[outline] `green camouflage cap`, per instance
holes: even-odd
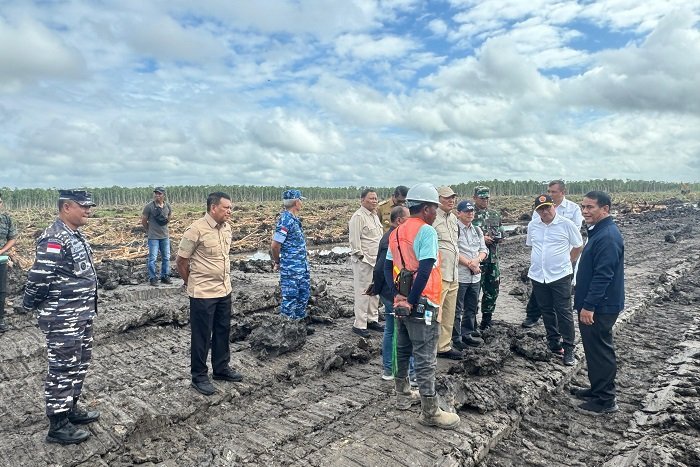
[[[488,187],[484,186],[478,186],[474,188],[474,196],[480,198],[490,198],[490,191]]]

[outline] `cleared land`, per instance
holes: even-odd
[[[616,215],[626,240],[627,307],[618,329],[620,413],[598,419],[573,411],[576,401],[568,395],[568,386],[585,382],[584,362],[569,368],[546,356],[542,326],[526,331],[518,326],[524,315],[525,284],[519,279],[530,258],[522,234],[509,237],[503,247],[503,280],[495,325],[482,348],[472,350],[462,363],[439,361],[438,386],[445,405],[457,410],[463,420],[458,430],[449,433],[423,427],[416,422],[418,408],[404,413],[393,409],[392,384],[381,382],[380,334],[365,341],[352,334],[352,276],[342,254],[315,254],[312,258],[312,277],[315,283],[311,309],[317,333],[297,340],[298,349],[271,358],[278,349],[258,344],[274,342],[278,283],[268,264],[238,256],[233,275],[232,364],[242,371],[246,381],[238,384],[214,382],[219,392],[208,399],[189,388],[189,335],[187,298],[177,285],[152,288],[144,284],[143,258],[102,261],[100,278],[109,285],[101,294],[93,363],[87,378],[85,395],[89,404],[102,411],[102,420],[90,426],[94,437],[79,446],[63,447],[43,443],[48,421],[43,412],[42,381],[46,363],[43,337],[31,317],[10,315],[11,330],[0,337],[0,396],[6,401],[0,423],[0,464],[9,466],[58,465],[381,465],[697,465],[700,458],[698,411],[700,407],[700,339],[698,318],[700,243],[697,229],[700,213],[695,206],[672,201],[616,205]],[[334,201],[326,206],[310,203],[304,220],[310,240],[336,242],[345,240],[347,219],[355,206]],[[123,246],[123,238],[142,245],[135,209],[119,218],[100,216],[87,232],[105,259]],[[272,204],[246,206],[234,219],[238,239],[254,242],[246,250],[266,248],[277,207]],[[525,198],[505,218],[512,223],[529,210]],[[190,218],[183,215],[174,236],[202,211],[191,210]],[[22,275],[13,274],[13,287],[17,292]],[[108,235],[98,229],[102,222],[114,229]],[[664,241],[671,234],[676,242]],[[31,233],[22,240],[31,243]]]

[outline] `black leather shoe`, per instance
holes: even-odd
[[[594,399],[583,403],[578,406],[579,409],[593,415],[600,415],[613,413],[617,412],[619,408],[614,399],[611,402],[603,404],[599,399]]]
[[[578,399],[586,401],[590,400],[595,398],[590,388],[577,388],[573,387],[569,389],[571,394]]]
[[[149,281],[151,287],[152,286],[158,286],[158,280],[154,278]]]
[[[475,337],[472,335],[468,335],[470,336],[465,336],[462,340],[462,341],[465,346],[478,347],[484,343],[483,339],[479,337]]]
[[[208,396],[215,394],[215,388],[209,380],[203,381],[192,381],[191,386],[196,390],[202,394]]]
[[[522,322],[521,326],[524,328],[531,328],[537,325],[539,319],[531,320],[533,319],[527,318]]]
[[[454,341],[453,339],[452,343],[452,347],[459,351],[463,351],[466,347],[466,346],[461,340],[459,341]]]
[[[166,276],[167,277],[162,277],[160,280],[162,283],[170,285],[172,282],[171,278]]]
[[[239,382],[243,380],[243,376],[232,368],[227,368],[225,372],[220,374],[213,374],[213,380],[220,380],[232,382]]]
[[[361,329],[353,326],[352,328],[352,332],[364,338],[369,338],[370,334],[368,330],[364,329]]]
[[[64,445],[73,444],[78,444],[88,439],[92,434],[88,431],[74,426],[68,419],[67,413],[63,412],[64,413],[49,416],[50,426],[48,433],[45,439],[47,443],[55,443]]]
[[[479,329],[475,329],[471,334],[472,337],[481,337],[482,335]]]
[[[87,410],[85,408],[78,406],[78,402],[75,397],[73,407],[68,413],[68,420],[73,424],[88,424],[94,422],[98,420],[100,416],[100,412]]]
[[[367,327],[368,330],[370,330],[378,332],[384,332],[384,326],[380,324],[381,323],[374,321],[376,322],[368,322]]]
[[[443,358],[455,360],[459,360],[463,358],[463,354],[462,352],[455,349],[451,349],[445,352],[438,352],[437,355],[438,358]]]

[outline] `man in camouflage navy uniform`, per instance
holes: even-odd
[[[272,238],[271,245],[272,259],[274,263],[274,271],[280,271],[280,283],[282,298],[280,309],[282,315],[294,320],[306,318],[306,308],[310,295],[310,277],[305,238],[301,222],[298,216],[304,199],[300,190],[288,190],[283,193],[284,212],[281,213]]]
[[[95,422],[99,417],[99,412],[78,408],[78,402],[91,357],[93,340],[93,320],[96,314],[97,292],[97,278],[92,259],[91,248],[79,230],[88,220],[93,204],[90,193],[80,190],[60,190],[58,204],[59,218],[41,234],[37,241],[36,260],[29,272],[22,306],[25,312],[38,309],[38,325],[46,337],[48,360],[48,370],[45,382],[46,413],[50,421],[46,442],[65,444],[77,444],[89,438],[90,432],[74,425]]]
[[[482,298],[481,302],[482,316],[480,327],[482,331],[490,327],[493,313],[499,292],[500,280],[500,274],[498,252],[498,244],[502,241],[504,233],[500,214],[497,210],[489,209],[490,191],[487,186],[477,186],[474,190],[473,200],[476,207],[475,216],[472,224],[483,231],[485,243],[489,250],[489,254],[481,264],[482,276],[481,280]]]
[[[0,333],[4,333],[8,328],[4,321],[5,309],[5,301],[7,290],[7,278],[8,258],[6,257],[10,249],[16,244],[17,231],[16,227],[11,217],[5,212],[0,212],[0,256],[4,256],[0,260]],[[0,210],[4,207],[2,199],[0,197]]]

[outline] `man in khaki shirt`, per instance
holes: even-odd
[[[211,347],[213,379],[238,382],[242,380],[242,376],[229,366],[230,357],[229,346],[231,304],[231,288],[229,254],[232,238],[231,228],[227,222],[230,218],[232,205],[230,197],[222,192],[210,193],[207,199],[207,212],[205,216],[193,222],[183,235],[177,254],[176,263],[178,271],[185,284],[190,301],[191,347],[191,369],[192,387],[204,395],[211,395],[216,391],[208,377],[207,356],[209,347]]]
[[[440,186],[438,190],[440,205],[437,211],[437,216],[433,226],[437,232],[438,238],[442,280],[440,332],[437,350],[437,356],[442,358],[459,359],[464,355],[460,350],[452,348],[452,334],[456,309],[457,293],[459,288],[458,273],[459,252],[458,239],[458,219],[452,211],[455,207],[456,193],[448,186]]]
[[[405,206],[408,187],[399,184],[395,189],[390,199],[380,202],[377,207],[377,214],[383,227],[385,234],[391,227],[391,212],[394,207],[401,206]]]
[[[373,274],[379,243],[383,235],[383,229],[380,221],[376,213],[378,198],[376,192],[370,189],[364,189],[361,195],[361,207],[354,213],[349,222],[349,237],[351,261],[353,270],[354,304],[355,321],[351,331],[363,337],[369,337],[368,329],[380,332],[384,332],[384,328],[378,321],[378,295],[370,296],[365,293],[372,282]]]

